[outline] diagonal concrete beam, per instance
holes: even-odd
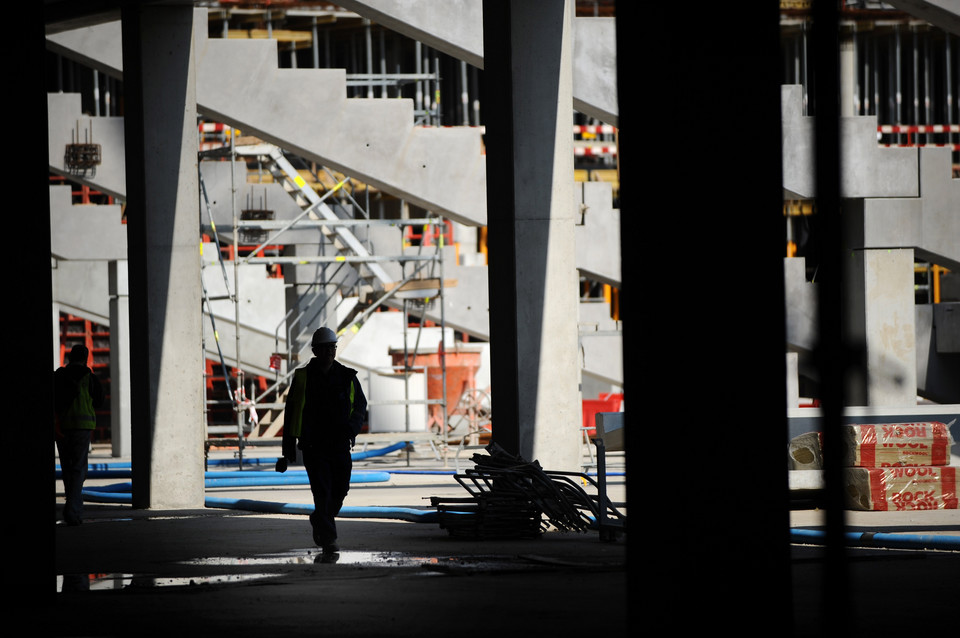
[[[481,69],[484,65],[482,0],[344,0],[339,5],[396,32],[407,36]],[[587,18],[573,19],[573,107],[580,112],[614,126],[618,125],[615,18]]]
[[[960,36],[960,3],[956,0],[888,0],[889,4],[915,17],[920,18],[944,30]]]
[[[344,70],[278,69],[275,41],[208,40],[205,29],[196,30],[197,80],[197,109],[206,116],[231,125],[311,160],[342,172],[424,208],[471,226],[486,224],[485,162],[479,128],[414,128],[412,100],[347,99]],[[122,78],[119,24],[111,23],[47,37],[52,49],[88,62],[100,71]]]

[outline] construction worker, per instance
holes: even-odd
[[[339,551],[335,518],[339,513],[349,488],[352,467],[351,450],[366,418],[367,402],[357,378],[357,372],[335,360],[338,337],[333,330],[323,327],[314,332],[311,343],[314,356],[307,364],[295,370],[285,405],[282,450],[283,458],[278,461],[277,471],[286,471],[287,462],[295,462],[298,448],[302,453],[302,462],[308,474],[315,507],[310,517],[314,542],[323,549],[323,555],[335,555]]]
[[[96,411],[104,402],[104,394],[98,378],[87,365],[89,351],[85,346],[78,344],[73,347],[67,356],[68,363],[54,371],[54,390],[55,434],[65,492],[66,501],[63,512],[63,518],[67,525],[76,526],[82,524],[82,490],[86,475],[92,433],[96,425]]]

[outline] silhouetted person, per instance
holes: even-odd
[[[54,402],[56,443],[60,460],[62,480],[65,488],[66,503],[63,512],[63,518],[68,525],[79,525],[82,521],[82,488],[87,474],[88,456],[92,433],[96,425],[96,410],[103,404],[104,394],[99,380],[86,363],[90,352],[84,345],[74,345],[67,357],[68,363],[54,371]]]
[[[287,462],[295,462],[298,448],[302,451],[303,464],[308,474],[315,507],[310,517],[314,541],[327,555],[338,552],[335,518],[340,511],[349,488],[352,467],[351,450],[366,418],[367,403],[355,371],[335,361],[337,337],[333,330],[323,327],[314,332],[311,343],[315,357],[295,371],[284,409],[283,458],[278,461],[277,471],[286,471]]]

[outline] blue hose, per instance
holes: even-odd
[[[350,518],[372,518],[391,519],[419,523],[438,523],[438,513],[433,510],[422,510],[405,507],[388,507],[368,506],[360,507],[344,506],[337,517]],[[285,503],[278,503],[245,499],[214,497],[206,496],[204,505],[209,508],[230,509],[239,509],[247,511],[308,515],[314,511],[313,504]],[[132,483],[127,482],[83,490],[84,500],[92,502],[130,504],[132,500]]]
[[[283,485],[308,485],[310,481],[305,470],[281,473],[253,472],[205,472],[205,487],[237,487]],[[353,472],[350,479],[350,483],[385,482],[389,480],[389,472]]]
[[[128,462],[92,463],[88,465],[87,478],[130,478],[132,465]],[[405,448],[409,442],[401,442],[386,447],[350,454],[353,461],[386,455]],[[278,460],[274,457],[256,457],[243,460],[243,465],[262,465],[272,469]],[[241,462],[237,459],[208,459],[207,465],[236,465]],[[56,478],[61,478],[61,466],[57,464],[55,470]]]
[[[851,546],[896,549],[930,549],[954,551],[960,551],[960,536],[934,535],[899,534],[872,532],[848,532],[843,536]],[[820,544],[826,539],[826,532],[819,530],[800,529],[791,529],[791,538],[794,542]]]
[[[376,518],[401,520],[418,523],[437,523],[439,514],[433,510],[421,510],[407,507],[353,506],[343,506],[337,516],[344,518]],[[245,499],[232,499],[213,497],[206,497],[205,502],[206,507],[226,509],[240,509],[248,511],[308,515],[313,512],[314,508],[312,504],[282,503],[275,503]]]

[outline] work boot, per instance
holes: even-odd
[[[320,547],[325,553],[334,553],[339,551],[339,547],[337,546],[335,538],[323,537],[319,532],[315,531],[313,533],[313,539],[316,545]]]

